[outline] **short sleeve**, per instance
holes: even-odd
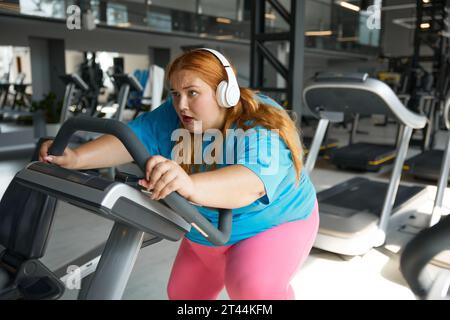
[[[236,150],[236,163],[245,166],[254,172],[264,184],[266,195],[260,199],[264,204],[268,204],[272,202],[277,189],[285,178],[293,164],[290,152],[286,145],[279,135],[277,130],[270,130],[263,128],[253,128],[246,131],[244,137],[237,137],[235,141],[237,146]]]
[[[153,111],[144,113],[128,124],[128,125],[134,132],[142,143],[144,144],[151,155],[162,155],[167,156],[165,151],[170,148],[170,136],[172,132],[178,125],[178,118],[175,112],[170,99],[169,99]]]

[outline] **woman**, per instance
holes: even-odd
[[[302,170],[302,150],[296,125],[281,107],[269,98],[245,88],[239,88],[234,72],[225,57],[212,49],[200,49],[182,54],[172,62],[168,69],[171,97],[156,110],[144,114],[128,124],[153,156],[147,162],[145,177],[139,183],[152,192],[151,199],[158,200],[175,191],[198,206],[198,210],[215,225],[218,221],[217,212],[209,208],[233,208],[233,222],[230,240],[223,246],[213,246],[194,227],[183,239],[173,266],[168,285],[169,299],[215,299],[225,286],[230,299],[294,299],[294,293],[289,283],[309,254],[318,230],[319,218],[315,190],[307,175]],[[61,157],[46,154],[51,142],[46,142],[40,150],[40,160],[75,169],[87,169],[113,166],[132,161],[131,156],[117,138],[107,135],[72,150],[67,148]]]

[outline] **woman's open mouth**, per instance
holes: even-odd
[[[194,121],[194,118],[192,117],[186,116],[182,116],[182,119],[183,123],[190,124]]]

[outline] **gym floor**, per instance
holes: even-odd
[[[415,299],[398,270],[399,250],[412,236],[420,224],[431,211],[436,189],[435,185],[428,185],[426,192],[419,198],[402,209],[392,217],[386,245],[372,250],[363,256],[347,257],[319,250],[313,249],[307,261],[292,282],[297,299]],[[80,255],[106,240],[112,226],[111,222],[65,203],[60,202],[57,208],[53,231],[49,243],[46,256],[41,260],[53,271],[64,262]],[[167,299],[166,287],[172,264],[180,242],[162,241],[156,244],[142,249],[124,295],[124,299]],[[320,161],[311,177],[318,191],[355,176],[355,172],[338,171],[324,161]],[[12,157],[0,161],[0,195],[2,195],[16,172],[25,166],[30,156],[25,155]],[[361,130],[370,131],[370,135],[359,135],[361,141],[393,143],[395,128],[392,124],[387,127],[377,127],[369,126],[366,119],[360,124]],[[344,145],[348,136],[343,128],[333,128],[330,132],[330,137],[336,138]],[[388,173],[366,173],[362,175],[383,179],[388,178]],[[445,205],[446,209],[450,209],[450,189],[446,188]],[[67,290],[62,299],[74,299],[76,295],[75,291]],[[403,177],[404,182],[421,183],[408,177]],[[225,289],[220,295],[219,299],[228,299]],[[439,135],[437,141],[438,148],[444,141]],[[410,225],[402,231],[398,227],[406,223]],[[416,154],[419,150],[411,150],[410,155]],[[409,218],[416,212],[416,219]],[[433,267],[430,272],[438,272]]]

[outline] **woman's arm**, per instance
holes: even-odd
[[[176,191],[182,196],[194,203],[203,206],[230,209],[243,207],[248,205],[265,195],[265,188],[263,183],[259,177],[252,171],[246,167],[241,165],[232,165],[220,169],[188,175],[175,161],[159,156],[153,156],[147,161],[145,179],[139,180],[140,185],[152,191],[151,198],[155,200],[163,199],[172,192]]]
[[[128,151],[119,139],[111,135],[104,135],[95,140],[84,144],[73,150],[77,156],[76,169],[87,169],[111,167],[130,162],[133,160]]]
[[[243,207],[248,205],[265,195],[265,188],[263,183],[259,177],[252,171],[244,166],[240,165],[233,165],[211,171],[194,174],[190,176],[194,184],[194,190],[189,200],[200,205],[205,206],[219,208],[230,209]]]
[[[65,148],[63,155],[59,156],[48,154],[48,150],[53,142],[52,140],[47,141],[42,144],[39,154],[39,160],[53,163],[66,168],[73,169],[88,169],[109,167],[131,162],[133,159],[127,150],[120,141],[120,140],[113,136],[109,135],[105,135],[93,141],[84,144],[73,150],[69,148]]]

